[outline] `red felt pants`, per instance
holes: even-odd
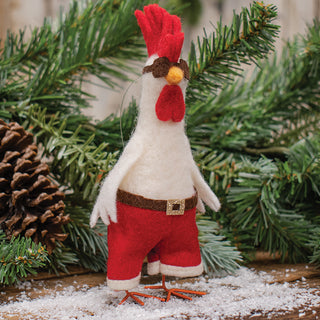
[[[149,262],[160,261],[160,265],[169,266],[170,270],[170,275],[181,276],[181,272],[185,267],[189,270],[197,269],[196,274],[190,274],[190,276],[195,276],[200,274],[202,270],[199,273],[199,265],[202,269],[198,237],[198,230],[196,225],[195,216],[196,208],[185,211],[184,215],[170,216],[164,212],[138,208],[117,202],[117,211],[118,223],[111,223],[108,227],[108,243],[109,253],[107,265],[107,276],[108,280],[127,280],[139,277],[144,259],[148,255]]]

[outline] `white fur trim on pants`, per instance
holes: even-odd
[[[192,277],[200,275],[203,273],[203,266],[201,262],[198,266],[186,267],[182,267],[163,264],[160,263],[160,261],[154,261],[156,262],[148,263],[148,266],[147,270],[149,275],[155,275],[159,273],[169,276],[184,277]]]
[[[160,262],[159,260],[157,261],[151,262],[147,264],[147,271],[149,275],[155,275],[160,273]]]
[[[137,277],[131,279],[125,280],[112,280],[107,278],[107,284],[111,289],[116,290],[129,290],[134,288],[138,286],[140,281],[141,276],[141,272]]]
[[[203,272],[203,266],[202,261],[198,266],[186,267],[182,267],[169,265],[161,264],[160,267],[160,273],[164,275],[170,276],[183,277],[192,277],[201,275]]]
[[[148,275],[154,275],[160,273],[167,276],[184,277],[193,277],[201,275],[203,272],[203,266],[201,262],[198,266],[187,267],[183,267],[160,264],[160,261],[156,261],[148,264]],[[131,279],[125,280],[112,280],[107,278],[107,284],[111,289],[116,290],[130,290],[138,286],[141,278],[141,273],[136,277]]]

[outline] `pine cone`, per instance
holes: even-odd
[[[37,243],[45,244],[50,255],[55,247],[55,241],[64,241],[68,235],[63,233],[61,226],[69,222],[69,216],[64,216],[64,210],[65,206],[63,202],[64,194],[48,179],[49,169],[47,164],[41,162],[37,155],[38,151],[37,147],[33,142],[33,135],[25,131],[23,127],[16,123],[7,124],[0,118],[0,224],[8,237],[21,235],[26,237],[30,237]]]

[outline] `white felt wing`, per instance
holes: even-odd
[[[139,158],[142,154],[143,148],[141,143],[132,137],[132,138],[127,145],[124,150],[118,161],[105,179],[101,188],[92,212],[90,219],[90,226],[93,227],[95,226],[99,217],[100,217],[105,224],[108,225],[110,224],[110,220],[113,222],[117,222],[117,216],[116,201],[117,191],[121,182],[127,173],[134,164]]]
[[[198,200],[196,208],[197,208],[200,213],[205,213],[205,208],[203,203],[200,197],[198,197]]]
[[[217,197],[208,185],[202,176],[195,162],[192,168],[192,177],[194,185],[198,193],[199,198],[205,202],[209,207],[215,211],[218,211],[221,207],[219,199]],[[203,204],[199,200],[197,206],[200,211],[203,212],[204,210]]]

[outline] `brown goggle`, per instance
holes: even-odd
[[[173,66],[179,67],[184,73],[184,76],[188,81],[190,77],[189,73],[189,69],[186,61],[182,59],[181,58],[179,62],[170,62],[170,60],[166,57],[159,57],[154,61],[152,65],[144,67],[142,73],[144,74],[145,73],[152,72],[153,76],[156,78],[165,77],[169,73],[169,69]]]

